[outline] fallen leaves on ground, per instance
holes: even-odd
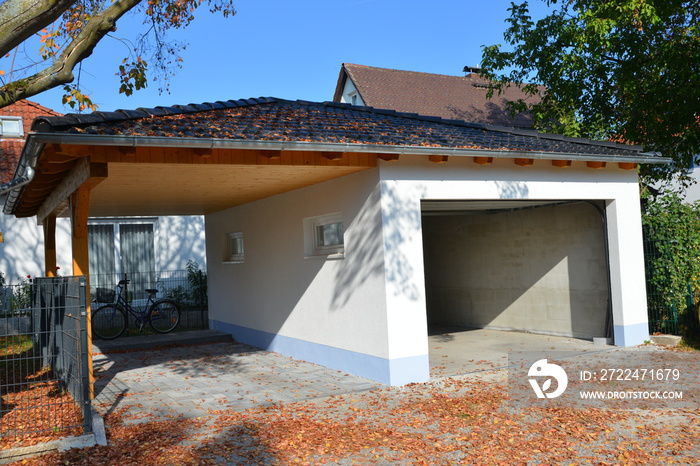
[[[239,411],[227,410],[211,412],[201,418],[149,421],[142,418],[136,419],[126,409],[106,416],[109,445],[74,450],[37,457],[18,464],[37,465],[155,465],[274,464],[502,464],[588,464],[611,465],[653,464],[700,464],[700,409],[690,409],[661,412],[563,408],[540,408],[516,409],[509,406],[505,388],[499,384],[450,379],[438,383],[418,384],[351,395],[335,396],[321,401],[289,403]]]

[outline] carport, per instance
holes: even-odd
[[[639,163],[667,163],[667,159],[644,153],[640,147],[550,135],[348,105],[263,98],[203,104],[75,115],[36,120],[28,137],[4,212],[38,219],[45,232],[47,276],[55,270],[55,217],[70,216],[74,274],[88,274],[87,219],[91,216],[205,215],[211,327],[232,334],[235,340],[393,385],[424,381],[429,375],[427,324],[429,317],[441,323],[531,330],[559,335],[592,336],[611,334],[605,327],[611,314],[615,344],[632,345],[647,337],[640,212],[636,169]],[[454,261],[449,244],[459,249],[464,260]],[[608,228],[603,227],[599,208],[604,211]]]

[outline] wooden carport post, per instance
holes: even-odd
[[[90,189],[85,183],[69,196],[69,204],[71,224],[72,266],[72,272],[74,276],[84,275],[86,287],[86,303],[85,307],[86,315],[86,327],[88,343],[87,347],[88,355],[89,391],[90,395],[90,399],[94,399],[94,380],[92,356],[91,302],[89,276],[88,231],[88,222]]]
[[[88,219],[89,209],[90,189],[83,184],[69,197],[69,201],[71,224],[72,258],[72,263],[73,275],[82,275],[89,276],[88,237]],[[88,299],[89,297],[89,285],[88,287]]]
[[[56,211],[60,211],[67,201],[71,224],[72,262],[72,274],[86,276],[86,307],[88,347],[88,368],[90,380],[90,397],[94,398],[92,355],[91,310],[89,276],[88,235],[88,223],[90,190],[107,177],[107,164],[92,163],[88,156],[80,159],[44,202],[37,214],[38,220],[42,223],[45,236],[45,264],[47,276],[55,276],[56,268],[56,243],[55,239],[56,225]]]
[[[45,218],[42,225],[44,237],[45,259],[45,277],[55,277],[57,271],[56,248],[56,215],[52,213]]]

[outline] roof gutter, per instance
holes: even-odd
[[[7,195],[3,211],[6,214],[11,214],[15,206],[21,195],[22,188],[33,180],[35,173],[35,169],[38,158],[43,149],[44,144],[30,137],[28,137],[23,149],[18,166],[13,179],[9,182],[0,186],[0,196]]]
[[[467,148],[453,148],[422,146],[315,142],[295,141],[279,141],[175,137],[143,136],[120,136],[50,133],[30,133],[29,137],[42,144],[91,145],[138,147],[171,147],[209,149],[231,149],[344,152],[373,153],[384,153],[404,155],[423,155],[472,156],[502,158],[521,158],[551,160],[602,161],[653,164],[667,164],[671,162],[670,158],[661,156],[657,153],[638,153],[638,155],[618,155],[562,153],[549,152]]]

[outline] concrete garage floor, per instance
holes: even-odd
[[[438,378],[470,374],[495,380],[505,380],[507,371],[494,372],[495,369],[508,367],[508,351],[570,351],[579,352],[602,351],[616,347],[605,345],[594,345],[592,341],[567,337],[554,336],[515,331],[476,329],[437,325],[429,327],[429,353],[431,378]]]

